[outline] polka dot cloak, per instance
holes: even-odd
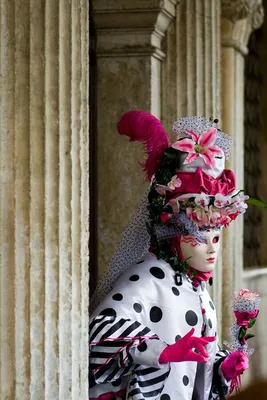
[[[112,314],[138,322],[147,327],[160,338],[161,344],[173,344],[193,328],[195,329],[194,336],[200,336],[205,325],[205,336],[214,336],[216,331],[216,315],[215,308],[206,289],[203,285],[193,292],[192,283],[184,277],[182,286],[176,286],[174,280],[174,272],[167,263],[157,260],[155,256],[149,255],[144,262],[133,267],[120,277],[112,291],[96,309],[93,315],[99,315],[106,309]],[[162,393],[163,399],[186,399],[191,398],[194,386],[197,363],[172,363],[170,375],[166,380]],[[208,398],[211,382],[211,373],[216,351],[216,343],[211,343],[207,348],[211,356],[209,363],[205,366],[206,374],[205,380],[207,384],[205,389],[207,394],[204,400]],[[136,350],[143,354],[147,351],[148,341],[146,345],[142,345]]]

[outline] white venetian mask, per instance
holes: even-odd
[[[211,230],[209,231],[204,231],[203,233],[207,241],[206,243],[200,243],[191,235],[187,235],[181,236],[180,247],[183,257],[186,261],[188,259],[187,263],[194,269],[198,271],[205,272],[209,272],[214,270],[218,256],[220,248],[221,236],[221,230]]]

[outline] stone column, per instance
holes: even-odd
[[[222,111],[223,129],[228,133],[233,135],[233,145],[231,159],[227,166],[235,172],[236,176],[236,186],[240,189],[244,189],[244,58],[248,51],[247,46],[248,40],[251,32],[262,24],[263,18],[263,9],[261,0],[222,0],[222,20],[221,24],[222,46]],[[230,326],[233,317],[231,307],[232,298],[234,291],[239,289],[242,285],[243,261],[243,218],[239,217],[224,233],[223,270],[223,321],[224,337],[228,336]]]
[[[220,26],[220,2],[211,0],[182,0],[177,8],[177,20],[176,24],[177,34],[177,54],[176,58],[177,66],[177,116],[203,115],[208,118],[211,117],[220,119],[220,111],[221,107],[220,100]]]
[[[177,118],[184,116],[202,115],[208,118],[212,117],[220,119],[221,104],[220,97],[221,82],[220,75],[220,14],[221,10],[219,1],[207,0],[181,0],[177,8],[176,21],[176,55],[175,64],[171,70],[176,69],[176,97],[175,101]],[[221,260],[219,260],[215,270],[213,287],[211,287],[212,296],[216,304],[219,319],[221,315],[221,287],[222,277]],[[166,88],[167,92],[165,98],[166,100],[165,109],[169,108],[167,94],[169,90],[167,84]],[[174,101],[174,95],[172,94],[171,100]]]
[[[89,202],[88,187],[88,0],[74,0],[67,2],[60,0],[1,0],[0,111],[0,168],[1,172],[0,215],[0,286],[0,358],[0,398],[8,400],[88,399],[88,238],[89,234],[88,225]]]
[[[143,155],[140,143],[127,143],[127,139],[118,135],[116,128],[116,123],[122,114],[131,109],[139,109],[150,112],[159,117],[161,116],[161,66],[164,55],[161,47],[163,38],[171,20],[175,15],[176,0],[138,0],[134,1],[120,0],[115,1],[101,0],[93,1],[93,12],[96,29],[97,43],[97,117],[98,187],[98,201],[99,271],[102,273],[111,257],[122,233],[132,214],[137,208],[146,186],[141,171],[141,166],[138,172],[138,161],[142,161]]]

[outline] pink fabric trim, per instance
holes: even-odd
[[[157,338],[156,334],[155,336],[132,336],[113,338],[105,338],[98,342],[91,342],[91,345],[97,345],[103,343],[101,342],[110,341],[114,341],[118,340],[131,339],[132,341],[137,339],[141,339],[141,341],[132,345],[132,347],[136,347],[140,345],[147,340]],[[117,352],[110,354],[112,355],[108,358],[106,360],[103,364],[93,370],[93,374],[99,370],[105,365],[113,358],[122,351],[129,345],[130,341],[123,346],[118,349]],[[124,366],[124,363],[128,357],[126,354],[126,356],[122,361],[122,366]]]
[[[241,376],[239,375],[235,377],[234,377],[231,382],[230,389],[230,395],[235,389],[237,395],[240,391],[241,387]]]
[[[114,396],[121,397],[125,396],[126,392],[126,389],[122,389],[117,392],[108,392],[101,395],[96,398],[92,398],[89,400],[108,400],[114,397]]]
[[[188,275],[191,276],[194,271],[196,271],[196,274],[195,274],[193,279],[195,280],[202,281],[208,281],[208,280],[212,275],[213,271],[207,272],[203,272],[196,270],[192,269],[194,268],[190,268],[190,272],[189,270]]]
[[[182,182],[181,186],[170,193],[167,193],[167,203],[171,198],[175,198],[181,195],[187,193],[202,193],[214,196],[219,193],[225,196],[229,194],[235,190],[235,176],[232,170],[224,170],[219,177],[215,178],[205,173],[200,167],[194,173],[181,171],[177,173],[177,176]]]

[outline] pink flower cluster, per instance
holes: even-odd
[[[260,297],[259,293],[251,291],[251,290],[246,289],[242,289],[236,294],[235,299],[241,300],[245,300],[254,301]]]
[[[181,186],[182,182],[175,174],[171,179],[171,180],[167,185],[163,185],[157,184],[155,190],[156,188],[157,193],[161,195],[165,195],[168,191],[170,192]]]
[[[234,297],[233,307],[237,325],[242,326],[248,329],[251,319],[255,319],[258,315],[259,312],[260,296],[258,293],[247,289],[241,289]]]
[[[210,226],[211,227],[217,227],[221,226],[224,227],[228,227],[231,221],[235,220],[237,216],[242,213],[239,211],[230,212],[227,210],[219,209],[213,206],[210,206],[206,209],[199,206],[193,207],[195,208],[190,207],[186,208],[186,213],[189,218],[196,223],[200,227]]]
[[[194,197],[194,201],[190,201],[183,196],[176,198],[170,200],[168,204],[171,206],[174,214],[179,213],[182,209],[188,217],[200,227],[210,226],[211,227],[228,227],[231,222],[237,218],[237,216],[245,212],[247,205],[245,202],[249,197],[242,194],[244,193],[240,193],[233,196],[224,196],[220,194],[215,194],[213,205],[209,205],[212,197],[205,194],[196,194]]]

